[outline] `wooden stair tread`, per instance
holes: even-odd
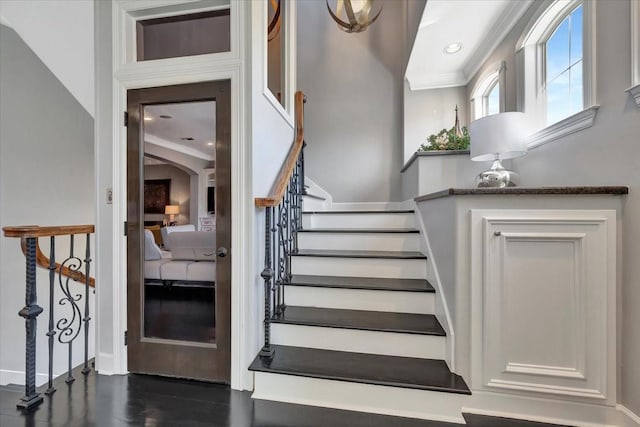
[[[412,358],[337,351],[273,345],[275,352],[271,359],[262,359],[258,355],[248,369],[254,371],[360,383],[387,386],[466,394],[471,394],[469,388],[461,377],[451,372],[443,360]]]
[[[324,210],[320,211],[303,211],[303,214],[399,214],[414,213],[414,210]]]
[[[309,229],[302,229],[297,232],[304,233],[413,233],[419,233],[419,230],[412,228],[382,228],[378,229],[374,228],[369,229],[347,228],[313,228]]]
[[[352,258],[375,258],[398,259],[426,259],[425,255],[416,251],[380,251],[358,250],[331,250],[309,249],[301,249],[292,256],[323,257]]]
[[[445,336],[445,332],[435,316],[430,314],[421,314],[341,309],[293,306],[286,306],[281,314],[276,314],[272,319],[272,323],[277,323],[310,326],[390,332],[411,334]]]
[[[291,281],[290,286],[297,286],[321,287],[330,288],[353,289],[397,291],[418,292],[436,292],[431,284],[425,279],[406,279],[384,278],[355,277],[339,276],[293,275]]]

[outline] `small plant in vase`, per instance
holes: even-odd
[[[467,127],[460,127],[458,115],[458,109],[457,105],[455,110],[456,114],[455,123],[451,129],[442,129],[439,133],[430,135],[427,139],[426,143],[422,144],[418,149],[418,151],[431,151],[454,150],[468,150],[470,145],[470,139]]]

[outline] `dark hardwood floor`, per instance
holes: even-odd
[[[5,427],[25,427],[144,426],[162,427],[166,426],[279,427],[388,427],[396,426],[411,427],[453,427],[459,424],[452,424],[320,408],[251,399],[249,392],[234,391],[227,386],[175,379],[139,375],[117,376],[101,376],[92,372],[86,377],[76,370],[76,382],[70,385],[65,384],[62,377],[56,381],[57,391],[51,396],[46,396],[42,405],[35,411],[25,415],[14,407],[22,393],[22,388],[12,386],[0,387],[0,426]],[[547,427],[551,425],[464,414],[468,425],[474,427]]]

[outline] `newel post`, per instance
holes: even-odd
[[[25,394],[17,404],[17,408],[29,410],[38,406],[44,399],[36,390],[35,378],[36,374],[36,336],[37,316],[43,311],[42,307],[37,305],[36,282],[36,237],[29,237],[24,239],[26,248],[26,283],[25,306],[18,314],[25,319],[26,340],[25,345]]]

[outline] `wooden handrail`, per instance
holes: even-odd
[[[65,235],[88,234],[94,233],[95,229],[94,225],[79,225],[77,226],[55,226],[49,227],[29,226],[3,227],[4,237],[11,237],[20,238],[22,250],[26,257],[27,250],[26,243],[26,238],[36,238],[36,263],[40,268],[49,269],[50,264],[50,260],[41,250],[37,238]],[[86,283],[86,276],[79,271],[75,271],[63,266],[59,263],[55,263],[57,273],[70,278],[77,282]],[[95,287],[95,279],[89,276],[89,286]]]
[[[7,237],[26,238],[35,237],[46,237],[62,235],[87,234],[91,234],[94,233],[95,229],[94,225],[55,226],[42,227],[35,225],[28,225],[26,226],[11,226],[3,227],[4,236]]]
[[[281,202],[285,194],[288,183],[294,170],[299,156],[304,144],[304,104],[306,100],[303,92],[299,91],[295,95],[295,128],[296,132],[294,141],[292,145],[274,184],[268,196],[261,198],[255,198],[255,207],[275,207]]]

